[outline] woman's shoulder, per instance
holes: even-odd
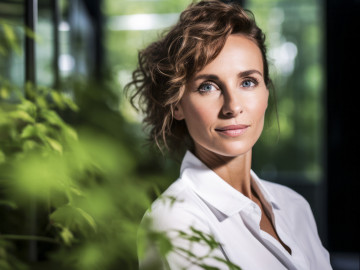
[[[279,204],[284,205],[288,209],[292,207],[304,207],[308,208],[310,206],[309,205],[306,199],[300,194],[294,190],[287,186],[277,183],[272,182],[265,180],[260,180],[261,183],[272,196],[272,197],[276,198],[276,200]]]
[[[158,232],[163,236],[155,240],[154,238],[145,240],[146,245],[151,248],[146,248],[146,252],[140,260],[140,269],[201,269],[196,266],[201,264],[208,265],[221,266],[215,269],[223,269],[224,264],[216,258],[221,258],[226,261],[220,249],[214,248],[214,244],[217,244],[209,225],[209,221],[204,210],[204,203],[184,179],[180,178],[165,191],[154,202],[146,213],[142,221],[142,226],[145,226],[145,231],[157,234]],[[167,239],[171,242],[170,249],[165,255],[161,256],[160,245],[160,240],[163,239],[164,233]],[[138,235],[140,243],[144,239],[142,235]],[[154,267],[154,262],[158,264]]]
[[[144,216],[151,219],[154,228],[158,230],[180,229],[184,229],[190,226],[199,227],[199,226],[203,227],[207,224],[206,217],[202,209],[202,204],[201,200],[189,186],[185,184],[183,179],[180,178],[171,185],[155,200]]]

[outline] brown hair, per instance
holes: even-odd
[[[261,30],[256,24],[251,12],[245,10],[238,4],[234,2],[226,3],[215,0],[204,0],[193,4],[181,13],[179,21],[159,40],[151,44],[138,54],[138,67],[133,73],[133,80],[125,86],[126,91],[133,87],[137,90],[131,95],[131,101],[135,108],[135,100],[139,103],[139,109],[145,114],[144,123],[149,129],[149,139],[157,144],[160,149],[164,146],[171,151],[178,150],[184,147],[191,147],[192,141],[186,127],[184,120],[180,121],[173,119],[174,109],[184,94],[186,82],[195,74],[216,58],[222,49],[229,35],[241,33],[254,42],[260,48],[263,60],[264,78],[267,87],[271,84],[266,56],[265,36]]]

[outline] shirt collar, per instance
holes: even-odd
[[[255,172],[251,170],[251,178],[253,181],[252,183],[253,187],[258,194],[260,194],[261,200],[262,202],[264,198],[264,202],[271,203],[271,205],[277,209],[280,209],[279,204],[276,199],[269,191],[265,186],[261,180],[255,173]]]
[[[220,177],[212,170],[210,169],[188,150],[184,157],[181,167],[181,178],[187,181],[193,190],[204,200],[209,203],[227,216],[231,216],[239,212],[253,202],[250,199],[235,189]],[[275,200],[260,181],[256,174],[251,169],[251,178],[255,184],[255,188],[261,191],[261,193],[266,201],[277,207]]]

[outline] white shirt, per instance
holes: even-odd
[[[251,171],[252,186],[259,195],[266,211],[270,214],[273,223],[280,238],[291,250],[291,254],[275,239],[271,235],[260,229],[261,210],[258,205],[231,186],[188,151],[182,163],[180,178],[169,187],[153,204],[146,216],[152,218],[154,230],[166,232],[172,240],[172,244],[180,249],[176,252],[170,252],[156,269],[203,269],[199,264],[210,265],[219,269],[230,269],[222,260],[231,262],[244,270],[281,269],[307,269],[322,270],[331,269],[328,251],[323,247],[318,235],[316,224],[310,207],[306,200],[296,192],[284,186],[259,179],[253,171]],[[193,234],[191,227],[205,234],[212,235],[220,245],[213,250],[203,243],[199,242],[195,243],[178,236],[178,230]],[[140,268],[147,269],[155,260],[155,250],[149,248],[144,259],[140,263]],[[197,263],[186,255],[186,251],[190,251],[198,257],[204,256],[205,258]]]

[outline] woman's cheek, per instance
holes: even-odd
[[[255,118],[260,119],[258,118],[262,118],[265,114],[266,110],[268,106],[268,94],[266,93],[264,94],[256,97],[247,103],[248,105],[249,110],[254,113]]]
[[[190,99],[188,103],[187,104],[187,115],[188,119],[198,119],[197,124],[201,125],[202,124],[206,124],[207,122],[211,122],[211,120],[213,116],[216,109],[216,105],[211,102],[211,100],[201,97],[199,98]]]

